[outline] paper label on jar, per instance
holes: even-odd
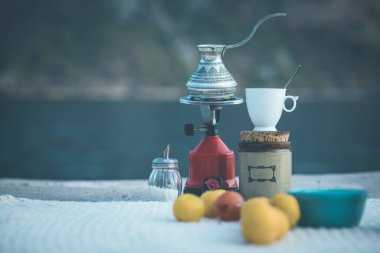
[[[287,192],[290,188],[291,184],[292,164],[292,156],[290,151],[282,151],[278,152],[239,152],[239,182],[240,192],[245,200],[254,197],[270,197],[281,192]]]

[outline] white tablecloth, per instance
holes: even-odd
[[[380,172],[373,173],[324,175],[305,176],[301,175],[293,175],[293,188],[363,188],[368,190],[370,198],[368,199],[364,215],[360,226],[352,229],[306,229],[296,228],[289,233],[286,238],[269,246],[248,245],[244,242],[240,233],[240,226],[238,222],[222,222],[206,218],[197,223],[182,223],[175,221],[171,211],[172,203],[148,202],[146,181],[140,180],[128,181],[56,181],[0,179],[0,252],[9,253],[18,252],[22,253],[31,252],[89,252],[93,253],[102,252],[193,252],[297,252],[379,252],[380,234]]]

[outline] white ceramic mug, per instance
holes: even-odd
[[[282,114],[282,110],[285,110],[287,112],[292,112],[296,107],[296,102],[299,96],[286,96],[286,89],[268,88],[245,88],[246,96],[246,102],[248,110],[249,115],[255,127],[252,131],[277,131],[276,126]],[[286,99],[293,99],[293,107],[289,109],[286,108],[285,103]]]

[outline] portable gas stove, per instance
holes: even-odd
[[[234,105],[243,103],[243,99],[234,95],[236,90],[237,83],[222,62],[222,57],[227,49],[235,48],[244,44],[251,39],[260,25],[266,20],[274,17],[285,16],[283,13],[276,13],[265,17],[261,19],[256,23],[251,32],[244,40],[232,45],[212,44],[197,45],[201,55],[200,63],[186,84],[187,92],[187,96],[179,98],[181,103],[200,106],[203,123],[202,127],[195,128],[193,124],[189,124],[185,125],[185,134],[192,136],[196,132],[204,132],[205,136],[197,146],[190,152],[189,161],[189,174],[185,185],[184,192],[200,195],[205,191],[217,189],[238,190],[238,186],[235,176],[235,154],[224,143],[218,134],[217,126],[219,122],[222,107],[228,105]]]

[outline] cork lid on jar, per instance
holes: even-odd
[[[267,143],[273,143],[284,142],[288,142],[289,137],[290,133],[289,131],[282,131],[284,132],[276,131],[241,131],[240,134],[240,141],[242,142],[246,142]]]
[[[278,150],[291,150],[291,143],[288,141],[289,139],[290,132],[286,131],[282,132],[276,131],[271,132],[269,131],[241,131],[240,133],[239,152],[262,152]]]

